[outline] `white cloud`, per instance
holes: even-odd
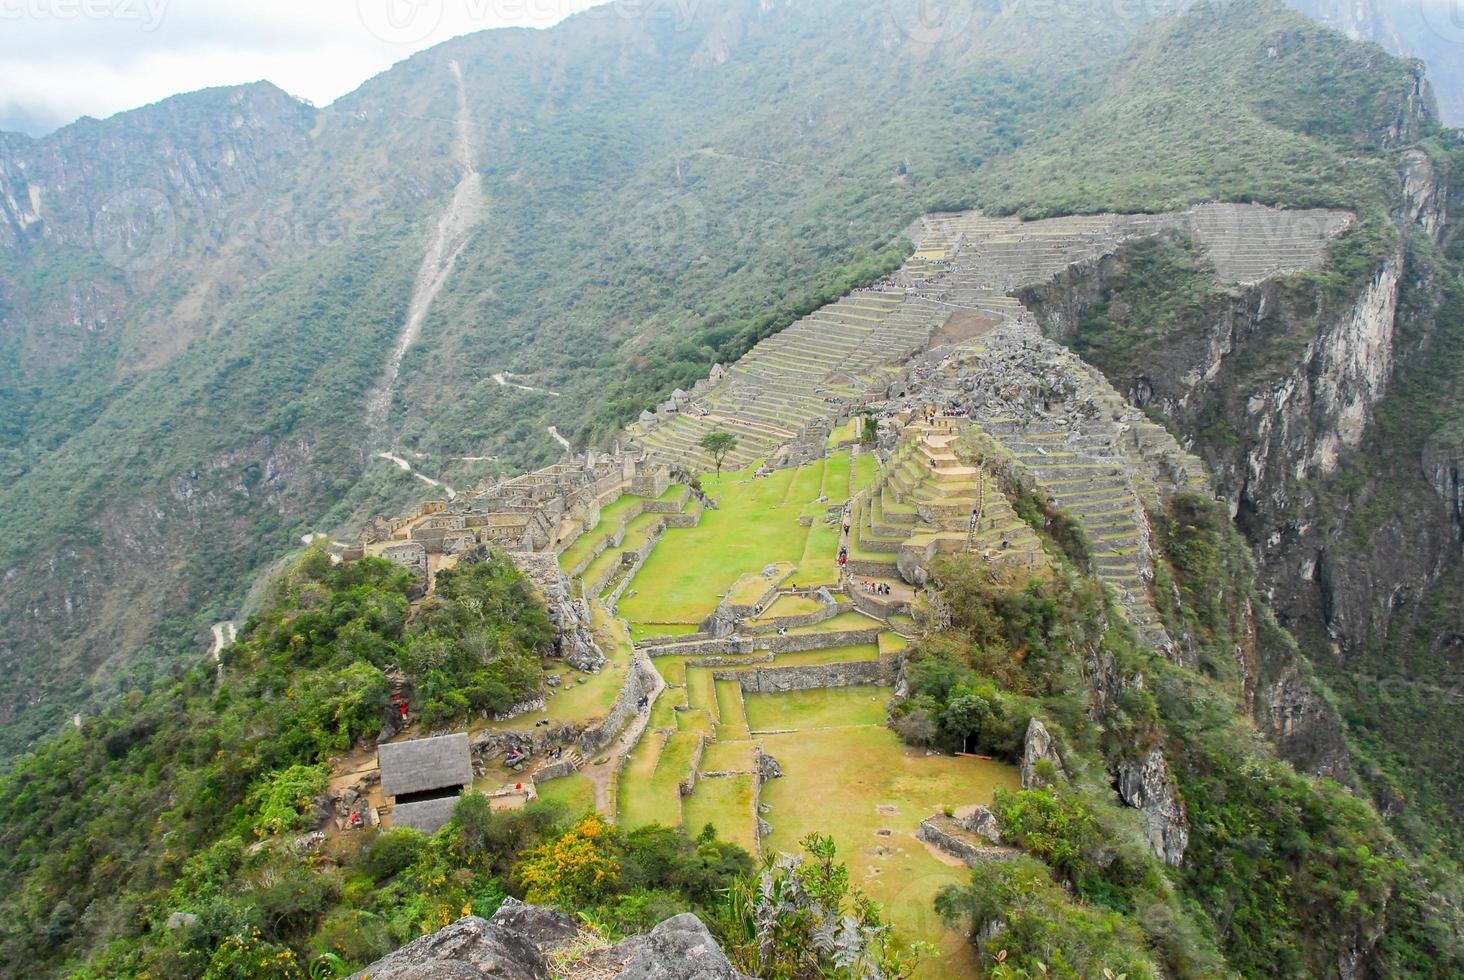
[[[0,130],[20,130],[36,135],[85,115],[105,116],[198,88],[266,80],[323,106],[416,51],[464,33],[502,26],[546,27],[601,0],[0,0]]]

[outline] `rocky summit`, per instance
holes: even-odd
[[[1464,99],[1430,11],[1247,0],[1097,10],[1092,4],[715,0],[688,4],[616,0],[537,26],[405,38],[430,5],[356,11],[372,42],[401,41],[400,61],[324,107],[265,83],[204,90],[38,135],[0,133],[0,737],[0,978],[698,980],[1464,976],[1459,669],[1464,643],[1464,142],[1450,124]],[[283,31],[273,12],[248,8],[230,44]],[[193,45],[181,16],[157,25],[179,52]]]

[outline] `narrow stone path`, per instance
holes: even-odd
[[[564,437],[559,432],[556,426],[550,425],[547,430],[551,437],[560,444],[567,451],[573,451],[572,444]]]
[[[646,710],[638,713],[624,729],[612,744],[596,754],[597,759],[602,754],[606,757],[603,763],[596,764],[592,761],[580,770],[590,780],[594,793],[596,811],[610,820],[614,817],[611,788],[619,770],[618,762],[634,749],[648,726],[656,701],[666,689],[667,685],[646,654],[636,651],[634,658],[648,668],[655,679],[655,686],[648,696],[648,706]]]

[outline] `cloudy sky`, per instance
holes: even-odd
[[[459,34],[500,26],[546,27],[601,0],[0,0],[0,129],[41,135],[84,115],[103,117],[184,91],[268,79],[292,93],[323,106],[413,52]]]

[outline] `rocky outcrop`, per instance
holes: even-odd
[[[558,657],[579,670],[591,673],[599,672],[606,659],[594,638],[591,615],[585,601],[573,598],[571,581],[559,568],[556,556],[552,553],[515,552],[510,555],[530,579],[544,600],[549,618],[556,631],[555,652]]]
[[[518,933],[531,941],[542,951],[546,952],[561,945],[578,934],[578,926],[569,915],[556,909],[529,905],[509,896],[489,920],[491,924]]]
[[[646,935],[630,938],[608,948],[591,953],[576,965],[583,975],[621,980],[746,980],[745,976],[734,968],[704,924],[692,913],[683,913],[660,923]]]
[[[1142,756],[1120,762],[1117,768],[1117,787],[1121,800],[1139,811],[1151,849],[1165,863],[1176,867],[1181,864],[1189,839],[1187,812],[1162,752],[1156,747]]]
[[[1023,758],[1020,769],[1022,788],[1029,789],[1051,785],[1057,781],[1065,781],[1068,777],[1050,734],[1043,723],[1034,716],[1030,721],[1024,740]],[[1049,770],[1046,774],[1040,770]]]
[[[416,940],[351,976],[350,980],[547,980],[550,975],[546,952],[556,950],[579,933],[571,918],[559,911],[523,904],[510,897],[489,921],[472,915]],[[663,921],[646,935],[634,937],[562,963],[573,976],[592,976],[601,980],[748,980],[734,968],[708,930],[695,915],[685,913]]]
[[[1003,841],[998,820],[988,806],[980,805],[967,815],[955,818],[958,825],[973,834],[985,840],[994,846],[1001,845]]]
[[[530,938],[521,933],[475,916],[468,916],[432,934],[418,939],[353,975],[350,980],[492,980],[547,980],[549,973],[545,956]]]

